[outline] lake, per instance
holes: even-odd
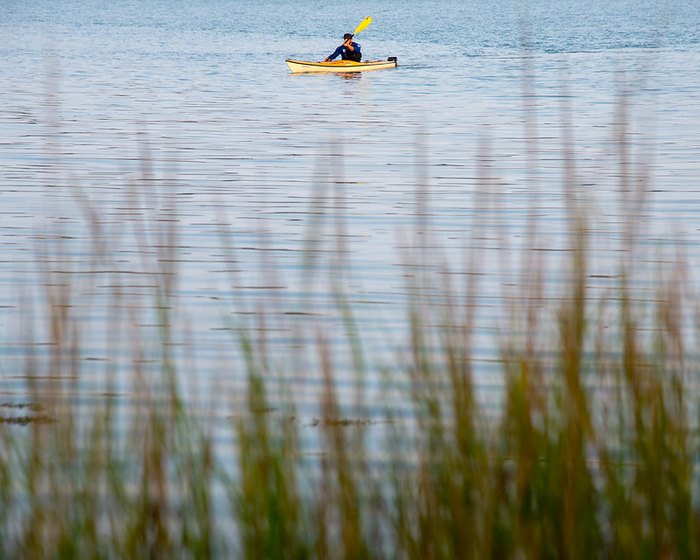
[[[457,294],[478,269],[475,345],[478,381],[486,392],[498,383],[498,335],[508,323],[508,312],[534,254],[546,259],[546,294],[553,299],[567,279],[571,199],[582,199],[589,210],[590,288],[595,295],[613,291],[629,225],[635,224],[644,256],[636,265],[653,275],[670,257],[682,259],[694,271],[700,261],[700,7],[692,2],[533,0],[359,2],[346,6],[306,2],[201,0],[136,2],[3,0],[0,15],[0,399],[21,403],[29,398],[28,382],[65,385],[86,404],[106,394],[130,402],[129,374],[137,363],[145,372],[167,352],[177,361],[189,399],[205,406],[238,389],[245,378],[239,326],[265,341],[276,368],[293,372],[295,397],[311,416],[319,381],[314,348],[321,339],[333,347],[337,370],[349,372],[352,354],[344,334],[349,327],[337,301],[347,299],[367,353],[380,364],[393,364],[405,343],[408,302],[433,292],[418,280],[422,272],[451,281]],[[398,56],[397,70],[348,75],[290,75],[284,58],[321,60],[368,14],[375,22],[357,37],[366,59]],[[49,319],[60,311],[80,325],[79,333],[56,330]],[[56,358],[56,347],[79,347],[77,355]],[[369,384],[379,383],[376,369],[370,370]],[[536,236],[531,236],[530,215],[536,216]]]

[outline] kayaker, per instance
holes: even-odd
[[[343,37],[343,43],[330,55],[323,62],[328,62],[334,60],[336,57],[341,56],[342,60],[352,60],[358,62],[361,60],[361,48],[359,44],[352,41],[354,35],[350,33],[345,33]]]

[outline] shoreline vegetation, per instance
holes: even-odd
[[[486,413],[474,379],[473,344],[480,285],[478,249],[467,255],[472,267],[458,290],[441,267],[417,267],[407,286],[420,285],[405,311],[408,338],[392,367],[369,362],[342,280],[335,281],[337,313],[344,324],[356,385],[339,390],[332,346],[319,324],[310,350],[323,386],[314,418],[300,419],[293,397],[268,386],[268,377],[280,375],[263,338],[266,309],[251,310],[231,332],[244,357],[248,381],[244,410],[230,411],[223,429],[235,449],[232,457],[218,456],[216,435],[223,430],[191,412],[182,379],[193,366],[172,347],[171,297],[178,273],[172,254],[178,234],[173,208],[160,215],[156,237],[137,221],[152,260],[143,266],[152,276],[152,302],[160,337],[155,352],[122,326],[112,335],[124,361],[130,364],[131,395],[138,395],[129,414],[116,408],[108,385],[87,411],[76,404],[71,388],[80,382],[83,325],[74,317],[72,285],[46,262],[46,331],[51,333],[50,362],[43,375],[28,343],[25,356],[26,400],[0,404],[0,557],[5,558],[583,558],[692,558],[700,552],[700,529],[697,358],[698,300],[681,257],[660,264],[651,295],[637,293],[635,262],[640,254],[636,220],[642,212],[650,178],[634,169],[624,129],[626,102],[622,95],[617,140],[625,245],[609,296],[590,293],[589,205],[576,180],[575,144],[562,122],[563,193],[568,211],[567,281],[558,299],[544,298],[547,269],[543,255],[534,250],[540,226],[536,209],[529,209],[519,297],[501,303],[510,310],[510,325],[501,326],[496,340],[502,384],[497,414]],[[420,206],[429,204],[430,192],[418,158],[416,237],[408,262],[420,265],[431,258],[430,223]],[[386,390],[401,393],[405,407],[400,418],[389,406],[381,418],[367,415],[362,406],[367,376],[381,377]],[[86,195],[75,189],[99,255],[94,271],[110,260],[105,232]],[[114,273],[111,309],[121,320],[135,314]],[[70,262],[61,251],[60,231],[40,249]],[[476,163],[483,190],[475,195],[488,198],[488,171]],[[307,266],[320,258],[311,226]],[[304,448],[309,429],[317,436],[317,453]],[[150,163],[144,157],[144,185],[150,176]],[[329,258],[343,261],[342,245]],[[234,252],[222,234],[223,253]],[[307,320],[304,309],[288,320]],[[134,184],[134,207],[142,194]],[[383,437],[371,438],[380,423]]]

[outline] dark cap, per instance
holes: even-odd
[[[348,39],[353,37],[353,34],[349,33],[345,33],[343,37],[343,39]]]

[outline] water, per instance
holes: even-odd
[[[32,374],[48,382],[71,383],[83,400],[104,393],[103,374],[110,374],[117,398],[133,397],[128,381],[135,364],[122,348],[141,348],[144,370],[167,349],[177,357],[191,399],[208,403],[244,378],[235,327],[243,323],[264,334],[273,355],[297,376],[294,385],[300,402],[311,402],[319,381],[313,371],[317,336],[326,336],[342,372],[349,362],[335,290],[340,286],[351,302],[368,352],[391,363],[406,331],[406,299],[419,288],[409,285],[417,267],[408,265],[421,242],[430,248],[429,271],[447,262],[457,291],[468,273],[468,250],[477,246],[481,276],[476,350],[481,386],[496,384],[494,332],[504,324],[504,302],[520,283],[529,209],[539,214],[540,231],[535,250],[547,254],[553,292],[566,281],[567,199],[562,189],[567,141],[576,154],[575,191],[588,199],[594,252],[590,288],[600,294],[613,287],[630,203],[620,191],[620,98],[625,98],[632,187],[640,183],[647,202],[637,221],[651,271],[681,239],[689,264],[698,263],[699,232],[700,60],[700,10],[693,2],[614,2],[534,1],[361,2],[350,9],[307,2],[137,1],[4,1],[0,7],[0,353],[0,392],[10,401],[26,400],[27,355],[36,356]],[[322,59],[369,13],[375,22],[358,37],[366,58],[398,57],[399,69],[368,74],[291,76],[284,58]],[[55,339],[46,322],[51,307],[66,310],[83,326],[78,372],[72,358],[56,368]],[[167,316],[155,297],[158,286],[171,288]],[[255,324],[254,311],[267,309],[265,324]],[[171,339],[161,340],[165,323],[172,327]]]

